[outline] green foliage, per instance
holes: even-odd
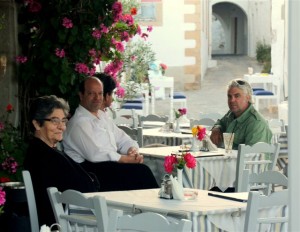
[[[270,73],[271,69],[271,46],[264,43],[258,42],[256,48],[256,58],[258,62],[263,63],[263,68],[262,72],[265,73]]]
[[[29,124],[26,121],[30,100],[36,96],[53,94],[64,98],[70,103],[71,114],[79,103],[77,87],[80,81],[95,72],[94,64],[100,61],[109,61],[118,62],[121,58],[121,52],[113,41],[120,42],[124,41],[124,32],[126,32],[130,38],[136,34],[139,26],[135,23],[130,23],[120,17],[116,17],[113,6],[118,0],[89,1],[87,0],[42,0],[38,1],[23,1],[19,8],[18,20],[21,30],[18,37],[21,50],[20,57],[24,57],[28,60],[19,63],[18,70],[19,89],[22,125]],[[65,18],[71,21],[72,26],[68,27],[63,23]],[[57,49],[64,52],[64,55],[58,56]],[[79,70],[78,65],[84,66],[85,70]],[[102,31],[103,27],[107,28],[107,32]],[[94,33],[99,32],[97,37]]]
[[[129,81],[133,81],[136,83],[143,83],[147,79],[149,66],[150,63],[155,61],[156,60],[155,53],[152,49],[151,44],[146,42],[142,40],[136,40],[138,41],[133,41],[127,44],[125,51],[123,54],[123,58],[122,59],[124,63],[123,66],[123,70],[126,74],[126,80]]]

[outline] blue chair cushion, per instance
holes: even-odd
[[[274,95],[271,91],[261,90],[256,90],[258,91],[254,91],[253,94],[254,95],[258,96],[261,95]]]
[[[126,100],[126,103],[143,103],[144,100],[143,97],[139,97],[141,98],[135,98],[128,100]]]
[[[173,99],[184,99],[187,97],[181,92],[174,92],[173,97]]]
[[[253,93],[255,91],[264,91],[266,89],[260,88],[256,87],[258,88],[254,87],[256,88],[252,88]]]
[[[143,109],[143,105],[140,103],[124,103],[121,108],[124,109],[138,109],[142,110]]]

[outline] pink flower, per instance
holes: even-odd
[[[65,57],[65,53],[64,49],[62,49],[56,48],[55,51],[56,56],[60,57],[61,58]]]
[[[184,155],[184,159],[186,163],[186,166],[189,168],[195,168],[196,166],[196,160],[193,155],[189,154],[191,153],[187,153]]]
[[[198,126],[193,127],[192,130],[192,134],[195,136],[197,136],[197,139],[201,141],[205,138],[206,132],[206,128],[198,125]]]
[[[6,193],[2,188],[1,186],[0,189],[0,207],[2,204],[3,206],[6,200]]]
[[[118,86],[115,93],[118,98],[123,98],[125,95],[125,89],[123,87],[119,86]]]
[[[130,36],[128,32],[127,31],[123,31],[125,32],[122,32],[121,36],[121,40],[124,41],[128,42],[130,38]]]
[[[143,38],[145,40],[148,38],[148,34],[146,33],[142,33],[141,38]]]
[[[75,66],[75,71],[79,72],[77,73],[85,74],[89,74],[89,69],[87,65],[83,63],[77,63]]]
[[[4,130],[5,128],[5,124],[2,122],[0,122],[0,131]]]
[[[196,166],[196,160],[193,155],[192,155],[189,153],[185,153],[178,155],[172,154],[168,156],[165,157],[164,166],[165,170],[167,173],[171,173],[172,172],[174,168],[183,169],[185,165],[189,168],[195,168]]]
[[[124,44],[123,46],[122,42],[116,41],[113,37],[112,42],[115,46],[117,48],[115,49],[121,52],[124,52]]]
[[[160,63],[160,66],[162,70],[166,70],[167,69],[167,65],[162,63]]]
[[[165,170],[167,173],[171,173],[173,171],[174,165],[174,164],[178,163],[176,156],[177,155],[173,155],[173,154],[169,156],[167,156],[165,157],[164,166]]]
[[[30,1],[26,2],[28,3],[28,8],[29,6],[28,10],[29,12],[34,13],[39,12],[41,10],[42,6],[39,2],[35,1]]]
[[[101,31],[99,29],[95,29],[92,33],[92,36],[97,39],[100,39],[101,37]]]
[[[120,70],[122,69],[123,65],[123,61],[119,60],[115,60],[117,61],[112,62],[105,67],[104,69],[104,73],[105,73],[115,78]]]
[[[71,20],[66,17],[65,18],[64,16],[62,25],[66,28],[72,28],[73,26],[72,20]]]
[[[129,25],[129,26],[134,24],[134,20],[132,16],[133,15],[126,14],[122,16],[121,20],[128,25]]]
[[[16,62],[20,64],[22,64],[27,62],[27,57],[25,56],[17,56],[16,58]]]
[[[3,170],[9,171],[8,172],[13,174],[16,173],[18,165],[18,164],[15,160],[14,158],[9,156],[10,157],[8,157],[2,162],[2,166]]]
[[[147,31],[150,32],[154,29],[153,28],[150,24],[147,28]]]
[[[185,108],[182,108],[178,109],[178,110],[181,115],[181,116],[186,114],[187,113],[187,109]]]
[[[122,17],[122,11],[123,13],[122,4],[121,2],[115,2],[112,7],[113,14],[114,20],[115,22],[119,21]]]
[[[109,30],[104,24],[101,24],[100,27],[101,28],[100,31],[105,34],[106,34],[110,31]]]

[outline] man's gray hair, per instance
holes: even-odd
[[[246,81],[242,79],[234,79],[229,82],[227,87],[227,91],[232,88],[235,87],[239,88],[240,89],[246,94],[250,96],[250,98],[249,102],[252,103],[253,103],[252,98],[253,93],[251,85]]]

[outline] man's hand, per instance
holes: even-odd
[[[223,140],[222,135],[222,133],[219,128],[214,128],[211,130],[211,134],[210,138],[213,143],[217,146],[221,146],[220,145]]]
[[[122,155],[118,162],[123,163],[143,163],[143,156],[139,154],[138,149],[134,147],[130,147],[127,152],[127,155]]]

